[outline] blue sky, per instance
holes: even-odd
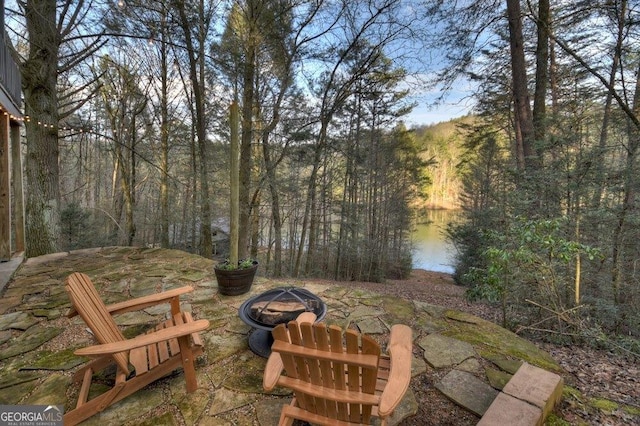
[[[464,81],[459,81],[454,87],[446,93],[443,100],[437,103],[436,100],[443,94],[437,89],[427,90],[413,94],[410,99],[418,103],[412,112],[405,119],[406,126],[411,127],[434,124],[451,120],[451,119],[463,116],[471,112],[474,105],[474,101],[472,97],[474,90],[470,82]]]
[[[405,122],[408,127],[413,127],[417,126],[434,124],[451,120],[451,119],[463,116],[471,112],[472,106],[472,101],[468,99],[458,99],[445,102],[435,106],[429,106],[426,102],[419,105],[405,118]]]

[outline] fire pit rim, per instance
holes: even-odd
[[[263,323],[250,316],[248,312],[253,304],[258,301],[264,300],[268,300],[267,296],[271,293],[275,295],[283,295],[290,294],[307,306],[307,304],[302,300],[300,300],[300,295],[293,293],[294,291],[303,293],[310,298],[319,301],[320,312],[316,314],[317,318],[316,321],[320,321],[325,317],[327,310],[327,305],[320,297],[308,290],[302,287],[288,286],[284,286],[271,289],[251,297],[243,302],[238,309],[238,314],[242,321],[253,328],[269,331],[273,330],[277,324],[270,325],[270,324]]]

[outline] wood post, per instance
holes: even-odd
[[[9,163],[10,154],[9,149],[10,117],[7,113],[0,114],[0,261],[11,261],[11,195]]]
[[[10,129],[11,151],[11,156],[12,192],[13,200],[12,207],[13,223],[15,235],[15,243],[14,252],[25,252],[25,247],[24,196],[23,183],[22,160],[22,152],[20,144],[20,126],[17,124],[12,124]]]

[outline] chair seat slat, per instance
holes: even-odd
[[[406,392],[410,377],[407,373],[407,359],[410,366],[412,338],[411,331],[407,326],[393,326],[389,345],[400,361],[397,367],[388,356],[382,355],[379,344],[369,337],[351,330],[344,331],[338,327],[292,321],[287,325],[278,325],[273,331],[274,340],[271,357],[267,363],[268,368],[265,372],[265,389],[272,389],[275,384],[291,389],[295,396],[291,404],[282,410],[279,425],[290,425],[293,419],[300,419],[314,424],[331,425],[348,425],[369,424],[372,417],[381,417],[385,425],[387,418],[400,401],[396,398]],[[378,409],[385,405],[385,411]]]

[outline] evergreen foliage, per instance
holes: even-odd
[[[639,208],[636,195],[640,184],[637,173],[640,93],[637,74],[630,78],[629,70],[639,69],[633,46],[637,41],[638,5],[626,1],[595,4],[585,7],[582,3],[552,4],[546,1],[532,3],[509,0],[501,3],[482,1],[469,3],[426,1],[432,24],[443,32],[437,44],[447,50],[440,81],[449,82],[466,75],[477,85],[476,121],[462,126],[466,131],[459,166],[464,221],[451,225],[448,232],[458,251],[455,279],[469,287],[469,296],[501,302],[506,322],[517,331],[541,334],[555,339],[617,344],[606,336],[625,335],[624,348],[636,347],[640,334],[640,289],[637,278]]]
[[[82,248],[91,247],[92,239],[88,238],[91,234],[89,226],[89,213],[82,209],[78,203],[70,203],[61,211],[60,222],[61,236],[62,240],[61,245],[65,251],[69,251]]]

